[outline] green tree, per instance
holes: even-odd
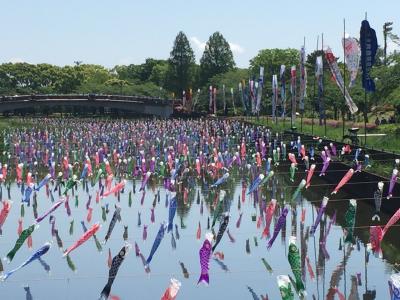
[[[229,71],[225,73],[215,75],[214,77],[210,78],[207,84],[201,91],[199,105],[204,111],[208,111],[209,91],[208,87],[211,85],[217,88],[217,109],[222,110],[223,108],[223,84],[225,87],[225,98],[227,105],[228,111],[233,112],[233,107],[231,93],[230,91],[232,87],[234,92],[234,97],[235,107],[238,112],[242,111],[241,99],[239,95],[239,83],[243,80],[248,79],[249,75],[249,69],[244,69],[236,68],[236,69]],[[222,111],[219,113],[223,113]]]
[[[165,79],[165,71],[167,64],[167,60],[160,60],[149,58],[147,58],[143,64],[137,65],[131,64],[126,66],[124,65],[118,65],[114,67],[111,71],[111,73],[116,75],[120,80],[125,80],[133,84],[138,84],[150,81],[163,86]]]
[[[168,69],[168,62],[166,61],[161,61],[153,67],[151,73],[149,77],[149,81],[150,81],[157,85],[161,87],[165,87]]]
[[[290,48],[286,49],[274,49],[266,49],[260,50],[256,56],[250,60],[250,69],[253,74],[258,76],[260,66],[264,67],[264,77],[268,83],[271,79],[273,74],[279,75],[281,65],[286,65],[286,75],[288,80],[290,77],[290,68],[294,65],[298,66],[299,62],[299,50]]]
[[[139,83],[141,80],[141,65],[137,65],[132,64],[128,65],[119,65],[115,66],[112,70],[112,73],[116,74],[117,78],[121,80],[125,80],[131,83]]]
[[[175,92],[177,95],[181,95],[182,91],[190,88],[193,83],[193,76],[194,72],[195,58],[194,53],[186,36],[181,30],[176,37],[174,43],[168,62],[168,70],[166,76],[166,85],[170,90]]]
[[[209,39],[206,44],[205,49],[201,58],[200,63],[200,84],[204,85],[209,79],[218,74],[224,73],[234,69],[235,65],[232,52],[229,44],[220,32],[215,32]]]
[[[276,74],[279,76],[281,65],[285,65],[286,67],[285,75],[287,87],[286,105],[288,106],[289,96],[290,98],[288,83],[290,83],[290,69],[294,64],[298,70],[299,60],[299,50],[290,48],[286,49],[280,49],[275,48],[271,49],[264,49],[259,51],[257,55],[250,60],[250,76],[257,82],[259,75],[260,67],[264,67],[264,82],[262,94],[261,110],[266,109],[271,112],[272,100],[272,76]]]
[[[55,83],[55,89],[57,93],[68,93],[81,92],[78,87],[80,87],[82,83],[84,78],[83,73],[81,70],[81,66],[64,66],[60,71],[57,77],[58,77]]]
[[[373,67],[372,72],[372,77],[376,79],[376,91],[374,97],[376,101],[376,104],[392,104],[396,109],[398,114],[400,114],[400,53],[396,52],[388,56],[387,61],[388,62],[386,66],[382,64]]]
[[[149,58],[148,57],[145,61],[145,63],[141,65],[140,76],[140,80],[144,82],[147,81],[149,81],[154,69],[155,68],[166,63],[164,60],[160,60]]]
[[[103,88],[105,84],[108,80],[112,78],[112,75],[110,71],[104,67],[99,65],[87,64],[81,64],[73,67],[73,72],[76,80],[80,81],[79,91],[85,93],[100,93],[105,92]]]
[[[122,91],[124,87],[129,85],[129,82],[116,78],[112,78],[103,83],[105,87],[113,87],[109,90],[108,91],[112,93],[122,94]]]
[[[37,76],[37,81],[38,85],[37,90],[38,92],[46,94],[47,93],[52,93],[56,92],[56,83],[59,77],[60,71],[61,73],[61,68],[57,66],[55,66],[48,64],[38,64],[37,66],[36,64]]]

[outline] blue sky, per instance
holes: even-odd
[[[112,1],[98,0],[25,0],[0,0],[0,62],[21,61],[32,63],[40,63],[44,62],[60,65],[72,64],[77,60],[111,67],[117,64],[142,63],[148,57],[164,59],[168,57],[176,34],[181,30],[186,33],[196,54],[196,60],[200,59],[202,52],[201,48],[213,32],[220,31],[231,44],[237,66],[247,67],[250,60],[262,48],[299,48],[302,44],[305,36],[307,53],[313,51],[316,47],[317,36],[324,32],[324,43],[331,46],[337,56],[341,56],[341,38],[343,34],[343,19],[346,18],[346,31],[352,36],[359,37],[359,28],[366,11],[371,25],[377,32],[379,44],[383,43],[382,26],[385,21],[393,21],[394,33],[400,34],[400,0],[346,0],[329,1],[307,0],[254,1],[250,6],[249,1],[223,0],[152,0],[140,1],[116,0]],[[390,44],[388,49],[396,49],[395,44]]]

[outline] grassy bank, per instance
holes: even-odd
[[[367,124],[367,134],[376,133],[380,133],[387,134],[384,136],[367,136],[367,145],[368,148],[380,150],[400,154],[400,124],[391,124],[375,126],[375,124]],[[333,140],[342,141],[343,133],[343,128],[341,122],[331,120],[327,122],[326,130],[324,125],[320,126],[316,119],[314,125],[308,124],[312,121],[309,119],[303,119],[303,125],[299,117],[293,125],[297,128],[297,132],[323,137]],[[254,117],[244,117],[244,120],[253,124],[263,125],[269,127],[276,132],[280,132],[291,129],[291,124],[290,119],[282,120],[278,120],[278,122],[273,122],[271,118],[262,117],[258,118]],[[386,161],[380,161],[374,160],[372,156],[370,160],[372,167],[369,171],[386,178],[390,178],[393,168],[394,160],[390,159]],[[346,122],[345,127],[345,134],[347,134],[347,128],[356,127],[360,128],[360,134],[364,134],[364,124]],[[359,137],[361,146],[364,146],[364,136]],[[349,161],[349,166],[351,166],[353,162]]]
[[[367,141],[366,146],[370,148],[392,152],[400,154],[400,124],[390,124],[377,126],[371,123],[367,123],[367,134],[385,134],[385,136],[367,136]],[[317,119],[314,120],[314,125],[312,125],[312,119],[304,118],[302,123],[299,117],[297,118],[293,125],[297,128],[297,132],[323,137],[338,141],[342,141],[343,135],[343,124],[341,121],[331,120],[327,120],[326,129],[324,125],[320,126]],[[245,117],[243,119],[252,123],[270,127],[273,131],[280,132],[291,129],[291,123],[289,117],[286,120],[278,119],[278,122],[273,122],[272,118],[262,117]],[[360,145],[364,146],[364,123],[345,122],[344,134],[348,134],[348,128],[359,127],[359,135]]]

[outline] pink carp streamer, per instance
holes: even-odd
[[[354,169],[350,168],[348,171],[341,180],[335,188],[332,194],[336,194],[341,188],[342,187],[351,179],[354,173]]]
[[[181,282],[174,278],[171,278],[170,283],[170,284],[161,298],[161,300],[175,300],[181,286]]]
[[[99,223],[96,223],[81,236],[80,239],[69,248],[67,249],[63,255],[63,257],[66,257],[67,255],[85,242],[97,232],[100,228],[101,227]]]
[[[308,189],[308,187],[309,187],[311,183],[311,179],[314,173],[316,167],[315,163],[314,165],[313,163],[308,171],[307,175],[306,184],[305,188]]]

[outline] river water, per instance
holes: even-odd
[[[215,179],[194,177],[189,181],[187,200],[179,195],[177,214],[174,220],[179,232],[179,240],[173,230],[177,249],[171,247],[171,233],[166,233],[150,264],[151,272],[146,274],[140,257],[136,257],[134,246],[122,263],[110,294],[123,299],[160,299],[173,276],[183,284],[176,299],[260,299],[268,293],[269,299],[280,299],[276,276],[287,274],[293,276],[287,257],[290,236],[296,236],[299,249],[304,261],[302,271],[308,299],[326,299],[334,285],[349,299],[389,299],[388,280],[394,269],[393,264],[397,262],[397,227],[393,227],[383,241],[384,259],[369,255],[365,248],[369,236],[368,231],[374,209],[364,201],[358,201],[355,228],[355,244],[340,243],[343,233],[344,214],[351,196],[342,191],[335,200],[329,202],[327,212],[314,236],[307,233],[315,218],[323,196],[333,188],[321,179],[315,177],[310,188],[302,193],[291,204],[290,199],[299,182],[305,176],[301,165],[293,183],[289,179],[288,168],[284,164],[275,170],[276,174],[260,191],[260,198],[268,202],[273,198],[277,199],[278,205],[271,226],[272,232],[279,213],[285,204],[290,207],[286,222],[271,249],[267,250],[267,239],[261,239],[263,224],[257,229],[257,220],[261,212],[252,194],[242,198],[243,181],[251,184],[248,170],[235,167],[231,169],[229,181],[217,189],[211,189],[210,185]],[[117,222],[108,243],[102,245],[102,252],[98,251],[94,239],[90,239],[69,255],[78,271],[71,270],[51,234],[51,226],[47,217],[32,234],[33,249],[29,249],[25,243],[10,264],[3,261],[5,272],[16,267],[47,241],[53,242],[51,249],[43,258],[42,263],[35,261],[17,272],[4,282],[0,283],[0,299],[28,299],[24,287],[29,286],[32,299],[98,299],[108,277],[107,259],[109,248],[113,257],[124,244],[124,226],[128,227],[128,243],[137,244],[146,259],[162,222],[167,222],[169,209],[166,205],[166,197],[171,195],[164,187],[160,178],[151,178],[144,199],[141,205],[142,192],[138,192],[141,180],[137,178],[135,184],[129,178],[118,200],[113,194],[96,203],[95,199],[98,185],[88,187],[88,191],[80,184],[70,197],[71,217],[67,216],[64,204],[52,214],[65,250],[83,235],[82,220],[88,228],[97,221],[102,225],[96,237],[103,243],[116,204],[121,207],[121,221]],[[199,253],[207,228],[207,218],[212,222],[214,210],[211,205],[220,195],[215,196],[216,191],[225,190],[224,209],[230,216],[229,231],[236,241],[231,241],[225,233],[216,251],[224,252],[223,267],[214,259],[210,260],[210,286],[197,285],[200,272]],[[21,187],[13,182],[10,189],[12,208],[2,229],[3,233],[0,237],[0,254],[3,258],[13,246],[18,237],[17,232],[21,201]],[[37,192],[38,216],[42,215],[51,207],[52,203],[44,188]],[[332,226],[326,242],[327,258],[320,246],[332,217],[336,211],[336,222]],[[34,221],[33,209],[25,204],[24,229]],[[88,224],[86,204],[91,194],[92,220]],[[109,209],[106,222],[102,221],[102,207],[108,204]],[[143,240],[143,225],[149,226],[147,240]],[[262,263],[263,257],[273,269],[271,274]],[[189,273],[188,279],[182,274],[181,261]],[[199,221],[201,225],[201,239],[196,238]],[[306,262],[307,258],[315,276],[313,280]],[[2,194],[3,201],[7,198],[7,191],[3,185]],[[151,223],[151,210],[154,206],[155,222]],[[70,223],[73,217],[74,223],[73,233],[70,235]],[[390,217],[382,214],[382,224]],[[138,213],[141,213],[141,225],[138,227]],[[49,273],[44,270],[46,264],[51,268]],[[217,220],[214,232],[218,232],[219,224]],[[129,191],[133,197],[129,206]],[[304,210],[304,224],[300,220]],[[236,224],[242,213],[241,224]],[[58,193],[53,192],[57,201]],[[54,189],[54,184],[50,184],[50,189]],[[362,297],[369,293],[369,298]],[[178,190],[177,195],[184,194]],[[357,283],[357,272],[360,279]]]

